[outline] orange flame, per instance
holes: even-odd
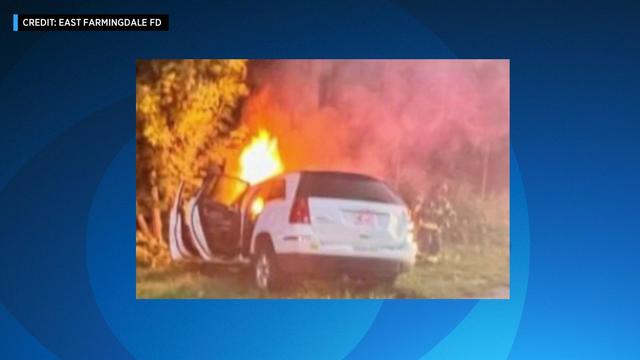
[[[283,171],[283,165],[279,153],[277,139],[273,137],[265,130],[260,130],[257,136],[253,137],[250,143],[243,150],[240,156],[240,160],[241,178],[253,185],[254,184],[276,175]]]
[[[264,208],[264,199],[258,195],[252,203],[250,208],[250,212],[252,216],[252,218],[254,218],[262,212]]]

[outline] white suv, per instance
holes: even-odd
[[[392,283],[399,274],[411,268],[415,261],[416,246],[413,240],[413,228],[407,206],[385,183],[365,175],[337,172],[302,171],[284,174],[247,188],[238,199],[226,206],[214,197],[220,176],[211,177],[180,212],[181,194],[180,188],[171,216],[170,229],[171,254],[174,260],[197,258],[210,262],[251,264],[256,285],[263,290],[276,288],[289,275],[318,275],[343,276],[370,281]]]

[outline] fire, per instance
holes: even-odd
[[[283,165],[279,153],[277,139],[273,137],[265,130],[260,130],[257,136],[253,137],[250,143],[243,150],[240,156],[240,162],[241,178],[253,185],[254,184],[276,175],[283,171]]]
[[[264,200],[262,197],[258,196],[252,203],[250,209],[251,214],[254,218],[261,213],[264,208]]]

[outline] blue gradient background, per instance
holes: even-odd
[[[0,35],[4,54],[0,59],[0,165],[0,358],[18,359],[47,358],[113,359],[120,358],[416,358],[435,359],[470,358],[640,358],[638,274],[639,165],[639,5],[611,0],[602,4],[541,2],[522,6],[510,3],[375,1],[361,4],[226,2],[199,4],[188,1],[147,5],[139,1],[80,6],[70,2],[4,3]],[[135,300],[134,219],[135,171],[134,59],[159,57],[340,58],[511,58],[511,300],[278,301],[274,300],[139,301]],[[71,12],[171,13],[170,33],[13,33],[11,13]]]

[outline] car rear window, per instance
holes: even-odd
[[[403,204],[403,202],[387,185],[382,182],[362,175],[335,173],[302,173],[300,185],[298,189],[297,195],[301,197],[312,197],[333,198],[355,200],[371,201],[376,202],[398,204]]]

